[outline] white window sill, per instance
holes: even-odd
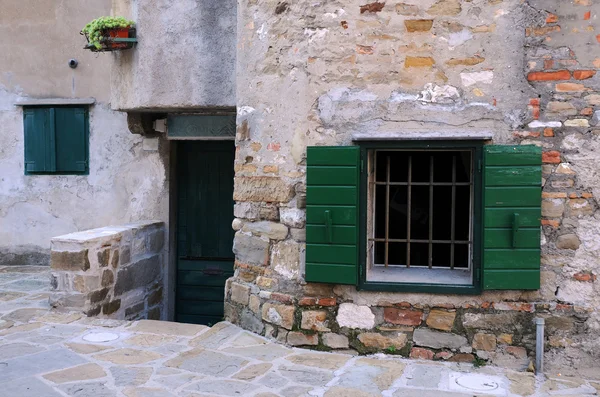
[[[445,269],[432,269],[411,267],[411,268],[392,266],[385,267],[381,266],[377,266],[367,271],[367,282],[404,283],[427,284],[440,284],[463,285],[468,285],[472,284],[472,278],[470,270],[454,269],[455,270]]]

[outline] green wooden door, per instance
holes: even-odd
[[[233,202],[234,154],[235,148],[233,142],[192,142],[188,141],[179,144],[177,158],[178,213],[177,226],[177,257],[176,321],[201,324],[213,324],[222,320],[223,314],[225,281],[233,275],[234,256],[232,252],[233,232],[231,225],[233,218]]]

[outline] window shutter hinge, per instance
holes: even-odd
[[[477,268],[475,274],[476,272],[476,280],[480,280],[480,270],[481,269]]]
[[[361,173],[364,172],[364,161],[361,157],[360,168]]]
[[[482,170],[482,163],[481,159],[478,159],[478,171],[481,172]]]

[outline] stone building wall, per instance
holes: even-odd
[[[79,311],[90,317],[100,317],[124,320],[152,319],[159,320],[167,317],[163,291],[166,268],[165,226],[163,222],[146,221],[120,226],[105,227],[61,236],[52,239],[51,259],[51,284],[53,292],[50,297],[50,304],[54,307]]]
[[[111,81],[111,108],[125,111],[194,111],[210,111],[235,108],[236,8],[236,0],[207,1],[199,0],[113,0],[113,14],[126,16],[136,22],[138,43],[135,50],[113,54],[113,63]]]
[[[0,265],[49,264],[50,239],[55,236],[98,227],[143,219],[168,220],[168,191],[167,186],[168,142],[143,138],[128,131],[126,114],[112,111],[110,101],[111,54],[95,54],[83,49],[85,38],[78,33],[86,23],[99,16],[111,14],[111,1],[59,2],[52,0],[26,0],[17,2],[6,2],[0,15],[0,95]],[[95,98],[95,104],[89,107],[89,175],[24,175],[24,139],[23,108],[14,104],[23,100],[50,98],[72,99]],[[75,70],[68,66],[69,59],[76,59],[79,63]]]
[[[289,344],[321,349],[354,349],[361,352],[384,351],[420,358],[471,361],[477,357],[495,364],[525,369],[529,364],[535,348],[534,316],[546,318],[546,362],[549,370],[597,375],[600,322],[600,286],[596,278],[600,270],[600,227],[597,198],[600,194],[599,162],[600,58],[600,5],[591,0],[562,1],[558,0],[414,0],[377,2],[344,1],[258,1],[241,2],[238,11],[238,124],[235,190],[235,235],[236,274],[227,284],[226,317],[237,324]],[[531,144],[543,147],[543,217],[541,287],[538,291],[488,291],[477,296],[357,291],[355,287],[304,282],[305,220],[305,158],[307,145],[352,145],[352,133],[396,132],[457,134],[490,131],[496,144]]]

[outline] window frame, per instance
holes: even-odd
[[[51,175],[66,176],[68,175],[83,176],[89,175],[90,165],[89,122],[89,106],[76,104],[73,105],[66,104],[62,105],[23,105],[23,134],[24,150],[23,157],[24,175],[30,176],[43,175]],[[83,128],[85,147],[85,171],[28,171],[25,164],[28,141],[26,138],[25,110],[30,109],[57,109],[57,108],[80,109],[84,111],[84,130]],[[50,129],[54,130],[55,126]],[[55,119],[52,123],[56,123]]]
[[[482,290],[482,270],[483,230],[482,220],[483,186],[482,173],[483,151],[484,141],[450,141],[446,140],[434,141],[412,140],[408,141],[367,141],[359,143],[361,163],[359,189],[359,252],[358,265],[359,273],[357,290],[388,292],[406,292],[452,294],[480,294]],[[394,150],[392,149],[413,150],[429,150],[438,149],[457,150],[472,150],[473,174],[473,256],[472,263],[473,285],[432,284],[424,283],[395,283],[367,281],[367,242],[368,238],[367,221],[369,216],[368,209],[368,151],[373,150]]]

